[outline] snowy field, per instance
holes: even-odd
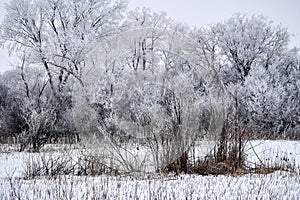
[[[138,174],[111,176],[104,175],[92,177],[88,176],[60,176],[55,178],[47,177],[41,177],[33,179],[24,179],[24,172],[27,160],[32,159],[40,155],[36,153],[16,152],[14,146],[0,145],[0,199],[296,199],[300,199],[300,177],[299,173],[300,159],[300,141],[253,141],[246,146],[247,161],[249,165],[262,164],[272,166],[276,165],[281,166],[285,166],[293,168],[294,172],[278,171],[268,174],[225,175],[213,176],[187,175],[169,175],[155,174],[157,175]],[[61,152],[64,147],[52,145],[44,148],[40,154],[47,155],[63,155]],[[75,154],[81,150],[76,147],[71,147],[71,151]],[[258,159],[256,155],[260,155]]]

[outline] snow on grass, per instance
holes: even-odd
[[[289,166],[299,168],[300,166],[300,143],[299,141],[277,140],[272,140],[264,141],[258,140],[256,141],[249,141],[245,150],[245,152],[248,156],[247,157],[247,161],[250,161],[248,162],[254,164],[252,163],[261,164],[262,161],[262,163],[267,166],[277,165],[282,166]],[[257,153],[258,157],[254,154]]]
[[[21,197],[21,199],[240,199],[298,199],[300,196],[300,180],[299,175],[292,174],[285,172],[278,171],[274,173],[266,175],[256,174],[249,174],[241,176],[211,176],[183,175],[175,177],[162,177],[145,179],[141,179],[129,177],[113,177],[109,176],[91,177],[69,177],[65,176],[52,180],[42,179],[26,181],[17,179],[14,184],[15,188],[11,191],[9,181],[2,179],[0,183],[0,188],[1,192],[0,197],[3,199],[9,199],[14,192],[16,197]]]
[[[269,174],[250,174],[234,176],[232,175],[208,176],[190,175],[170,176],[156,174],[140,176],[139,174],[128,176],[110,176],[104,175],[95,177],[83,176],[59,176],[54,179],[53,177],[42,177],[31,180],[26,180],[22,178],[25,164],[29,157],[34,159],[42,154],[46,156],[61,156],[65,155],[64,146],[49,146],[45,148],[41,154],[12,151],[10,154],[4,151],[0,154],[0,199],[15,199],[20,197],[20,199],[299,199],[300,195],[300,177],[299,173],[300,159],[300,141],[252,141],[246,146],[247,160],[251,163],[258,163],[263,162],[270,165],[276,163],[290,165],[295,168],[295,172],[291,173],[289,172],[279,171]],[[69,147],[70,155],[76,156],[81,149]],[[195,150],[200,157],[203,153],[200,148],[206,147],[204,145],[199,145],[199,148]],[[259,155],[260,159],[257,158],[255,154]],[[206,152],[210,149],[204,148]]]

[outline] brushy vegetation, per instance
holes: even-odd
[[[174,168],[175,170],[152,173],[137,171],[128,173],[122,165],[110,154],[100,154],[100,147],[88,150],[86,146],[70,145],[48,145],[38,153],[12,151],[7,148],[6,152],[0,154],[3,159],[14,158],[4,165],[10,169],[5,174],[1,173],[6,178],[0,178],[0,197],[6,199],[55,199],[60,198],[67,199],[86,198],[91,199],[95,198],[106,199],[139,199],[163,199],[174,198],[178,199],[217,198],[225,199],[242,197],[273,198],[293,198],[299,196],[299,158],[297,162],[293,158],[299,154],[298,141],[277,141],[257,141],[252,146],[253,140],[251,144],[247,143],[245,147],[245,162],[250,167],[240,170],[233,171],[226,162],[216,162],[213,151],[209,154],[204,150],[205,144],[199,144],[195,147],[198,152],[195,156],[197,162],[188,162],[187,175],[182,171],[177,171],[182,168]],[[278,144],[294,146],[297,150],[292,148],[288,151],[279,152]],[[15,161],[22,161],[17,171]],[[272,147],[273,151],[265,152],[268,148]],[[109,164],[116,168],[108,168]],[[271,146],[263,147],[265,143]],[[188,155],[189,161],[193,155]],[[251,152],[253,157],[249,160]]]

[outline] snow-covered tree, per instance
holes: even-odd
[[[9,85],[13,80],[17,82],[12,92],[18,92],[23,94],[14,94],[13,96],[19,95],[21,99],[26,101],[26,103],[21,103],[24,113],[18,115],[26,118],[26,120],[30,119],[31,113],[48,113],[53,122],[54,131],[59,133],[72,131],[72,116],[70,112],[72,105],[71,99],[72,91],[71,85],[76,81],[82,83],[82,69],[86,67],[85,62],[89,52],[95,43],[118,32],[121,27],[123,13],[126,7],[123,1],[114,1],[110,0],[92,1],[78,0],[80,1],[66,0],[49,0],[45,1],[37,0],[15,0],[6,5],[6,15],[1,25],[1,44],[8,48],[10,52],[19,58],[20,65],[16,71],[18,78],[14,78],[9,81]],[[4,77],[8,78],[9,74],[5,74]]]
[[[118,1],[105,0],[97,1],[89,1],[81,0],[77,1],[67,0],[49,0],[45,1],[39,0],[16,0],[10,2],[6,7],[7,13],[1,26],[1,41],[9,48],[10,52],[18,55],[23,58],[25,52],[26,61],[29,64],[40,65],[46,70],[50,85],[54,94],[59,93],[68,79],[70,75],[81,81],[81,77],[82,69],[85,65],[85,59],[89,51],[95,42],[103,39],[107,36],[116,33],[120,27],[120,19],[125,6],[122,2]]]
[[[219,72],[227,88],[228,96],[228,117],[231,125],[245,123],[259,126],[258,132],[279,130],[279,132],[283,132],[287,127],[295,127],[295,123],[299,125],[297,114],[299,115],[297,97],[299,89],[297,76],[299,76],[299,56],[296,49],[289,50],[289,41],[290,35],[284,27],[275,25],[270,21],[262,16],[256,15],[249,17],[238,14],[229,19],[211,26],[207,29],[202,29],[194,32],[193,37],[198,39],[200,51],[204,56],[204,64],[211,65],[215,67]]]
[[[283,52],[279,58],[267,69],[263,68],[259,68],[250,73],[249,77],[246,78],[245,84],[241,92],[245,98],[244,103],[247,109],[249,119],[259,125],[262,131],[269,130],[275,133],[284,133],[290,136],[296,136],[299,129],[300,122],[299,115],[300,106],[299,97],[299,83],[300,73],[299,56],[298,51],[296,49]]]
[[[250,73],[251,69],[258,67],[264,67],[267,69],[283,51],[287,49],[290,37],[290,35],[284,27],[275,25],[266,18],[260,15],[254,15],[250,17],[238,14],[223,22],[212,25],[208,30],[202,30],[196,37],[199,41],[199,43],[203,50],[210,58],[219,62],[219,66],[224,74],[224,79],[225,83],[242,80]]]

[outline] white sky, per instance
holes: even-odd
[[[287,27],[290,33],[295,34],[291,42],[292,46],[300,46],[300,0],[128,0],[129,8],[132,9],[145,6],[150,8],[154,11],[158,12],[162,11],[167,13],[169,17],[192,26],[202,27],[210,24],[222,21],[230,17],[237,12],[248,15],[257,14],[262,14],[275,22],[275,24],[281,24],[286,27]],[[2,72],[9,68],[11,58],[10,60],[6,50],[0,49],[0,72]],[[0,20],[2,20],[5,13],[4,4],[9,2],[9,0],[0,0]]]

